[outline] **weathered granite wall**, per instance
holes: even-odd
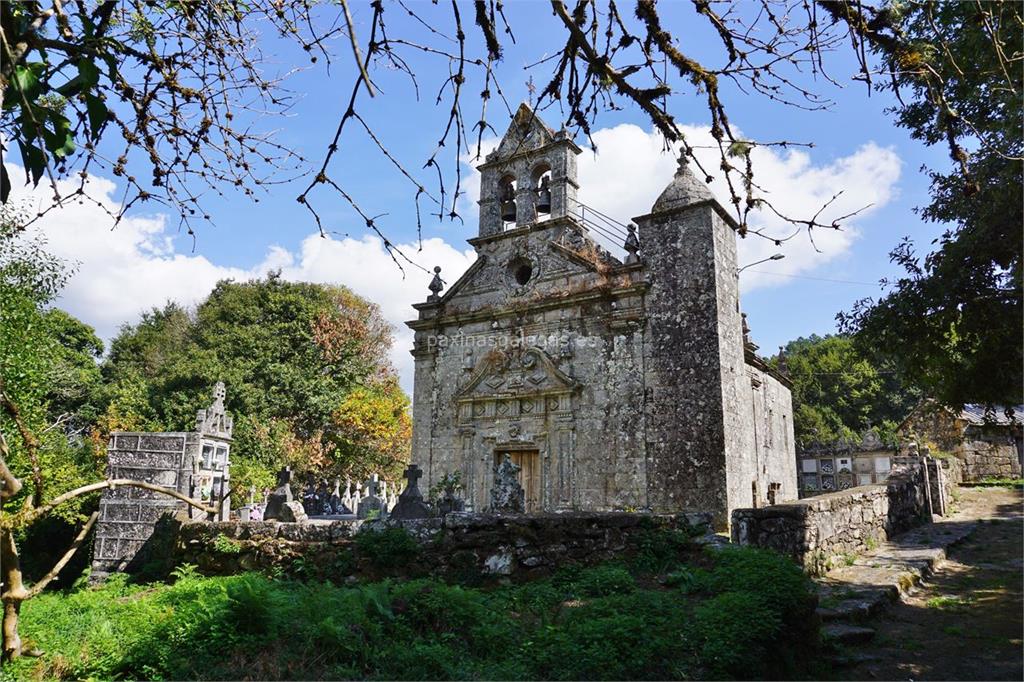
[[[732,540],[738,544],[771,548],[791,556],[811,574],[824,573],[847,556],[863,552],[898,533],[930,520],[927,489],[923,467],[919,465],[907,470],[894,473],[885,484],[858,487],[788,503],[757,509],[737,509],[732,512]]]
[[[176,562],[196,564],[205,575],[228,574],[249,570],[278,570],[288,572],[331,574],[332,579],[357,574],[370,576],[393,575],[408,577],[430,575],[485,578],[506,576],[516,580],[542,576],[565,564],[587,565],[606,560],[631,556],[656,542],[665,542],[663,531],[681,531],[672,537],[700,539],[709,529],[709,514],[657,515],[626,513],[577,513],[522,516],[454,513],[442,518],[413,521],[341,521],[299,524],[266,522],[187,522],[179,528],[175,550]],[[380,535],[381,530],[404,528],[409,536]]]
[[[987,478],[1021,478],[1021,467],[1016,446],[1011,443],[995,443],[977,440],[966,440],[954,451],[963,463],[963,475],[964,481],[977,482]]]
[[[426,489],[448,474],[461,473],[469,510],[487,511],[495,466],[507,453],[521,468],[527,512],[644,510],[656,513],[711,511],[718,527],[727,527],[730,509],[797,497],[789,389],[746,360],[739,300],[736,222],[685,162],[645,216],[636,217],[622,244],[630,255],[621,261],[596,243],[575,194],[577,146],[522,107],[496,150],[481,167],[480,235],[468,241],[478,253],[475,263],[445,290],[440,276],[433,281],[426,302],[414,305],[418,319],[406,323],[415,332],[412,461],[423,469]],[[551,212],[542,218],[535,209],[539,179],[550,170]],[[504,225],[500,205],[511,200],[509,181],[515,181],[515,225]]]

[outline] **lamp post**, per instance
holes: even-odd
[[[746,265],[737,269],[737,274],[748,268],[765,262],[772,261],[777,261],[785,258],[785,254],[781,253],[777,253],[768,257],[752,263]]]

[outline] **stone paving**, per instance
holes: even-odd
[[[819,579],[821,601],[818,612],[824,622],[824,633],[833,641],[837,652],[832,661],[842,679],[1021,679],[1021,577],[1024,570],[1020,537],[1023,519],[1020,490],[964,488],[955,514],[902,535]]]

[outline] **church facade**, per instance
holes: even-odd
[[[520,466],[527,512],[590,510],[710,511],[723,527],[732,508],[761,506],[798,497],[790,390],[785,378],[773,372],[746,341],[739,303],[735,222],[684,163],[646,215],[635,218],[623,243],[628,255],[619,260],[596,243],[577,199],[576,157],[581,151],[565,131],[554,132],[522,105],[498,147],[481,165],[480,234],[468,242],[478,251],[475,263],[444,292],[437,277],[426,302],[416,305],[418,319],[407,324],[415,331],[413,462],[423,468],[427,488],[453,472],[461,477],[469,509],[486,511],[496,465],[507,456]]]

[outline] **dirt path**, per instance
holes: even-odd
[[[870,624],[877,632],[871,643],[847,649],[845,653],[862,662],[853,667],[835,671],[840,680],[1024,680],[1022,657],[1022,630],[1024,626],[1021,579],[1024,574],[1024,518],[1021,491],[998,488],[961,489],[957,520],[980,519],[977,529],[962,543],[952,548],[937,573]]]

